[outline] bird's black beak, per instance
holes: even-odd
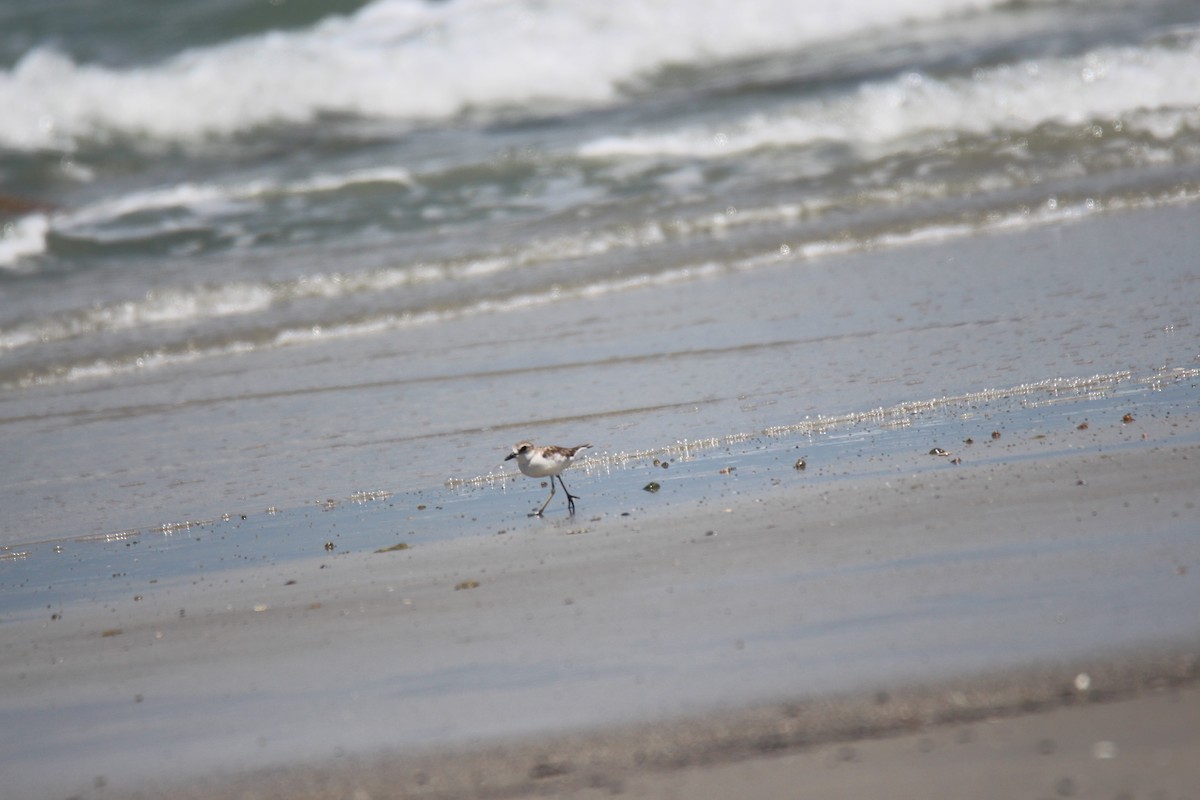
[[[506,456],[504,460],[510,460],[516,457],[517,454],[514,452]]]

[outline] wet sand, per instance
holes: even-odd
[[[228,783],[206,781],[164,793],[173,797],[378,797],[454,798],[554,796],[576,798],[762,798],[967,797],[976,798],[1047,797],[1189,797],[1200,781],[1200,765],[1194,757],[1200,745],[1200,660],[1193,656],[1138,664],[1097,675],[1049,671],[1014,675],[999,684],[951,684],[960,687],[803,702],[738,714],[638,727],[622,731],[413,758],[397,754],[372,758],[347,757],[315,768],[308,766],[244,776]],[[1086,692],[1077,688],[1086,677],[1095,687]]]
[[[769,267],[681,286],[669,308],[653,295],[603,297],[497,323],[481,317],[414,337],[332,344],[320,365],[238,363],[260,393],[215,395],[178,410],[173,381],[81,394],[54,413],[13,417],[29,434],[10,443],[42,466],[20,469],[18,500],[0,567],[0,776],[6,798],[251,797],[515,797],[540,794],[718,797],[802,784],[810,796],[930,794],[1140,797],[1194,785],[1194,719],[1200,628],[1197,386],[1193,209],[1182,207],[1035,231],[853,255],[852,286],[832,262],[817,271]],[[580,512],[569,519],[558,497],[542,521],[524,516],[546,497],[537,481],[491,479],[511,441],[531,436],[572,443],[585,428],[597,460],[566,475]],[[75,494],[62,517],[44,513],[43,473]],[[668,469],[622,452],[658,447]],[[198,413],[228,442],[195,437]],[[63,470],[83,448],[104,464]],[[568,332],[547,343],[546,324]],[[957,258],[987,266],[962,272]]]
[[[837,792],[841,773],[857,773],[864,791],[893,784],[889,764],[911,747],[911,781],[927,780],[964,723],[975,722],[972,752],[945,780],[968,780],[972,756],[987,770],[1011,757],[1046,766],[1015,777],[1088,784],[1090,773],[1062,759],[1088,738],[1116,741],[1132,781],[1183,780],[1195,766],[1179,759],[1171,714],[1194,710],[1200,648],[1195,478],[1200,446],[1192,442],[930,472],[903,480],[875,477],[732,494],[721,501],[650,513],[536,521],[529,529],[422,545],[388,553],[361,552],[151,584],[140,595],[71,608],[55,621],[48,611],[8,623],[3,665],[6,744],[5,779],[14,796],[173,797],[520,796],[527,793],[619,790],[660,797],[761,769],[765,797],[773,781],[814,780]],[[1113,713],[1139,721],[1120,735],[1094,732],[1093,717]],[[997,730],[984,721],[1045,712]],[[1151,777],[1139,765],[1175,758]],[[1012,743],[1010,752],[987,745],[992,734]],[[1183,690],[1168,706],[1159,692],[1163,687]],[[1116,701],[1127,711],[1113,712],[1090,701]]]

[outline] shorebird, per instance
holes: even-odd
[[[551,446],[537,446],[525,440],[514,445],[511,452],[504,460],[516,459],[520,472],[527,476],[537,478],[549,476],[551,492],[544,504],[534,513],[530,515],[540,517],[555,493],[554,481],[556,477],[566,494],[570,516],[575,514],[574,500],[580,498],[571,494],[562,480],[561,474],[572,462],[578,452],[592,445],[584,444],[571,447]]]

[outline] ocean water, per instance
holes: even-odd
[[[209,2],[190,8],[139,0],[16,2],[0,5],[0,492],[0,545],[294,505],[376,489],[415,491],[495,469],[516,438],[591,439],[600,451],[634,450],[962,392],[1127,370],[1138,376],[1194,364],[1195,251],[1138,269],[1136,243],[1124,264],[1075,267],[1045,310],[1012,289],[1023,281],[1042,302],[1040,275],[995,254],[940,266],[976,294],[932,301],[944,278],[917,264],[874,273],[872,257],[1168,209],[1185,229],[1200,191],[1200,3],[1181,0],[845,0],[837,4],[767,0],[743,3],[432,0]],[[991,366],[942,358],[945,339],[1005,332],[1008,322],[1025,333]],[[1105,338],[1131,296],[1148,311]],[[904,369],[888,374],[897,337],[908,337]],[[802,358],[832,341],[816,364]]]

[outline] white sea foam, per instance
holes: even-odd
[[[173,324],[255,313],[268,307],[276,298],[276,293],[270,286],[248,283],[238,283],[212,287],[181,288],[149,292],[142,298],[99,305],[51,315],[33,321],[18,323],[7,329],[0,329],[0,352],[92,335],[140,328],[152,325]]]
[[[883,233],[863,240],[816,240],[749,255],[727,262],[705,262],[630,277],[606,278],[576,286],[472,300],[457,306],[400,313],[382,313],[359,321],[284,326],[269,343],[239,339],[236,334],[230,340],[201,348],[190,345],[178,350],[160,349],[128,356],[117,356],[24,376],[1,384],[0,388],[16,388],[110,377],[278,347],[301,346],[323,340],[369,336],[392,330],[439,323],[468,317],[522,312],[544,305],[681,284],[722,274],[757,269],[795,260],[817,260],[861,250],[903,247],[994,232],[1066,223],[1099,213],[1195,203],[1199,197],[1195,191],[1182,191],[1164,195],[1106,202],[1048,203],[1043,207],[998,215],[976,224],[937,224]],[[90,311],[93,317],[58,323],[66,337],[138,324],[148,318],[176,321],[191,314],[242,314],[277,300],[280,296],[327,295],[404,282],[403,271],[386,270],[361,276],[321,275],[273,287],[225,287],[204,298],[169,294],[148,300],[147,306],[120,304]],[[0,331],[0,350],[43,341],[56,333],[42,324],[37,328]],[[443,265],[414,272],[407,280],[441,280],[470,265]]]
[[[163,221],[134,230],[126,227],[117,232],[105,234],[98,227],[136,214],[174,209],[188,209],[208,218],[247,210],[247,205],[271,198],[340,191],[360,185],[387,183],[417,188],[417,184],[408,170],[394,166],[351,170],[344,173],[328,172],[296,180],[258,179],[224,183],[185,182],[166,187],[140,190],[102,199],[77,208],[51,213],[34,213],[5,224],[0,230],[0,268],[20,269],[25,266],[20,263],[46,251],[46,235],[52,230],[78,236],[86,230],[86,237],[100,241],[115,241],[143,236],[151,236],[178,229],[178,222]]]
[[[939,79],[917,72],[865,85],[849,95],[803,101],[779,112],[754,114],[719,128],[696,127],[604,137],[582,145],[581,155],[595,157],[658,156],[718,157],[762,148],[836,142],[858,147],[897,150],[929,146],[967,134],[985,135],[994,131],[1027,131],[1047,123],[1074,125],[1114,121],[1166,140],[1200,120],[1200,36],[1184,47],[1104,48],[1076,57],[1023,62],[976,70],[971,77]]]
[[[408,171],[396,166],[352,170],[344,173],[328,172],[297,180],[258,179],[224,183],[185,182],[167,187],[142,190],[98,201],[83,207],[56,215],[55,224],[65,227],[102,223],[141,212],[178,208],[188,208],[210,212],[234,209],[240,204],[272,197],[312,194],[342,190],[358,185],[386,183],[414,186],[415,182]]]
[[[444,119],[471,109],[503,109],[543,102],[581,106],[609,103],[627,86],[667,66],[698,65],[797,48],[816,42],[913,21],[926,21],[1005,5],[1009,0],[843,0],[835,5],[776,0],[727,3],[716,0],[631,0],[535,2],[377,0],[349,16],[328,18],[305,30],[269,33],[186,51],[159,63],[119,69],[78,62],[44,45],[31,50],[0,78],[0,145],[21,149],[68,148],[83,138],[119,135],[177,141],[236,134],[269,124],[308,123],[324,112],[387,119]]]
[[[0,227],[0,269],[15,269],[21,260],[44,252],[46,245],[46,236],[50,228],[50,221],[45,213],[35,213],[6,223]]]
[[[532,241],[514,253],[485,255],[460,261],[406,265],[358,273],[321,273],[268,283],[246,282],[155,291],[137,299],[87,307],[0,329],[0,351],[153,325],[188,324],[255,314],[287,301],[306,298],[332,300],[355,294],[374,294],[418,285],[458,281],[472,282],[542,261],[592,255],[617,248],[636,248],[664,241],[667,232],[655,223],[638,230],[604,231]],[[279,334],[275,343],[281,345],[316,339],[372,333],[395,326],[440,321],[451,316],[509,312],[528,306],[578,297],[591,297],[694,280],[724,270],[746,270],[794,259],[814,260],[867,248],[891,248],[993,232],[1062,223],[1105,211],[1168,206],[1197,201],[1193,190],[1131,199],[1108,198],[1104,203],[1088,199],[1069,204],[1051,200],[1041,207],[994,215],[984,222],[946,224],[936,222],[901,231],[883,232],[867,239],[821,239],[796,242],[720,266],[709,263],[622,278],[604,279],[569,290],[481,300],[468,308],[452,308],[437,312],[394,315],[346,325],[297,327]],[[673,223],[680,233],[694,233],[736,224],[766,224],[792,221],[806,212],[804,207],[785,204],[739,210],[735,215],[719,214]]]

